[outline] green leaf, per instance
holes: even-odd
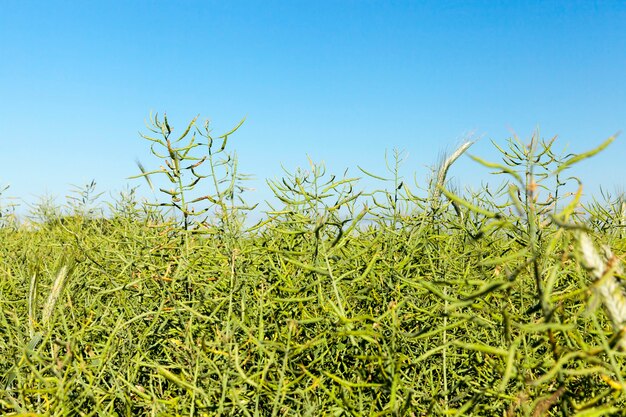
[[[370,177],[384,181],[389,181],[391,180],[380,176],[379,176],[367,171],[361,167],[357,165],[357,168]]]
[[[523,183],[521,176],[514,170],[504,165],[499,164],[495,163],[489,162],[478,157],[473,155],[469,155],[473,160],[484,166],[488,168],[497,169],[512,176],[521,184]]]
[[[591,157],[603,150],[607,147],[616,139],[618,134],[617,134],[610,137],[600,145],[594,149],[590,151],[581,154],[575,155],[570,158],[561,165],[557,170],[552,173],[552,175],[556,175],[569,167],[574,164],[580,161]]]
[[[500,214],[491,212],[485,209],[479,207],[462,198],[457,196],[444,188],[440,186],[436,187],[441,190],[441,191],[448,199],[466,207],[474,212],[484,215],[489,218],[501,218]]]

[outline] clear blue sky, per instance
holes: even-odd
[[[503,145],[513,131],[526,140],[538,126],[543,137],[560,136],[557,148],[581,153],[626,127],[626,1],[467,2],[439,1],[44,1],[4,1],[0,18],[0,184],[10,184],[8,195],[31,201],[48,193],[62,198],[71,187],[96,180],[100,191],[115,192],[129,183],[145,187],[145,183],[125,180],[136,172],[135,157],[153,167],[145,142],[138,137],[150,112],[165,112],[178,128],[197,114],[212,120],[215,134],[228,129],[246,115],[247,121],[230,142],[239,155],[241,170],[256,175],[258,192],[250,196],[253,201],[267,197],[264,179],[281,175],[281,163],[288,169],[307,165],[307,155],[338,173],[358,165],[382,174],[385,149],[402,148],[410,154],[405,168],[408,176],[415,172],[422,186],[441,151],[454,148],[469,131],[482,138],[470,151],[480,157],[496,158],[490,138]],[[606,152],[574,170],[591,189],[601,184],[610,191],[624,187],[626,175],[626,135],[622,135]],[[492,178],[466,156],[450,171],[460,185]]]

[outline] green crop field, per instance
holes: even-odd
[[[92,184],[77,192],[65,207],[42,203],[33,207],[27,218],[17,222],[5,198],[0,198],[0,411],[3,415],[234,416],[621,416],[626,405],[626,299],[623,286],[622,254],[626,251],[626,202],[621,194],[583,202],[577,163],[608,147],[613,138],[582,154],[557,155],[551,142],[533,136],[526,144],[514,138],[500,144],[501,161],[473,160],[492,171],[494,187],[473,192],[448,189],[446,171],[472,144],[468,142],[438,164],[424,189],[411,188],[398,173],[401,155],[390,158],[386,173],[358,171],[381,187],[364,192],[358,179],[332,175],[316,164],[268,183],[278,201],[257,221],[248,219],[255,208],[245,201],[245,178],[227,140],[237,130],[216,138],[194,119],[181,134],[174,135],[166,119],[155,117],[144,137],[156,159],[138,164],[137,185],[153,187],[163,199],[147,203],[130,190],[104,208],[97,205]]]

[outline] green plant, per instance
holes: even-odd
[[[246,190],[241,183],[247,177],[238,172],[236,155],[225,152],[228,139],[243,123],[244,119],[228,132],[216,138],[212,137],[208,119],[200,130],[196,125],[197,117],[192,120],[181,134],[175,139],[171,138],[173,130],[165,116],[160,120],[158,114],[151,118],[148,127],[150,134],[142,134],[142,137],[152,143],[150,148],[153,155],[166,163],[155,170],[147,171],[139,161],[136,162],[142,173],[131,178],[144,177],[152,189],[151,175],[160,175],[166,177],[172,188],[159,187],[159,191],[168,196],[169,201],[157,203],[159,206],[170,207],[181,215],[182,227],[185,232],[202,223],[201,217],[210,211],[213,205],[219,209],[218,217],[223,223],[227,232],[235,232],[240,223],[237,223],[237,212],[252,209],[242,204],[241,193]],[[212,189],[208,194],[198,190],[201,179],[209,182]],[[209,202],[207,206],[196,209],[195,204]],[[195,191],[202,195],[196,196],[189,195]],[[208,163],[208,169],[204,170],[204,163]]]
[[[0,229],[5,228],[12,227],[16,227],[17,221],[15,214],[15,210],[18,205],[15,203],[5,203],[5,198],[3,195],[9,188],[8,184],[5,186],[0,186]]]
[[[623,221],[618,203],[581,205],[582,187],[577,179],[563,178],[567,168],[596,152],[562,156],[553,151],[554,143],[533,138],[529,148],[513,137],[503,151],[503,163],[481,162],[506,178],[502,186],[452,193],[446,177],[455,157],[442,158],[424,189],[410,187],[401,169],[406,154],[395,151],[387,161],[386,176],[360,171],[382,182],[372,191],[346,172],[336,176],[317,162],[268,182],[278,200],[254,227],[244,226],[243,179],[221,140],[208,140],[208,129],[190,130],[180,142],[172,138],[169,122],[155,117],[154,154],[164,156],[163,168],[140,174],[154,186],[171,192],[162,203],[139,200],[134,187],[125,191],[103,211],[79,192],[76,213],[51,202],[33,207],[31,217],[42,220],[39,227],[0,228],[0,413],[8,415],[182,415],[307,416],[328,415],[373,416],[597,416],[620,415],[625,410],[623,308],[620,258],[625,249],[616,227]]]
[[[568,268],[564,260],[572,257],[569,247],[572,237],[566,231],[583,227],[566,223],[572,219],[581,219],[577,211],[582,193],[582,183],[572,176],[564,181],[558,177],[563,171],[581,160],[592,156],[610,144],[615,138],[610,138],[594,150],[581,154],[571,154],[561,159],[551,150],[555,141],[541,142],[534,135],[527,147],[515,139],[510,141],[508,150],[500,149],[505,164],[492,163],[473,156],[476,161],[500,174],[506,174],[511,180],[503,189],[510,200],[501,204],[476,204],[458,197],[442,188],[442,192],[452,201],[483,217],[484,221],[479,235],[503,236],[510,240],[506,250],[480,261],[482,267],[495,267],[506,273],[504,279],[484,283],[479,295],[482,300],[492,293],[502,293],[508,301],[499,315],[502,325],[502,338],[508,359],[505,376],[500,389],[509,384],[514,375],[513,358],[522,355],[518,371],[543,368],[543,373],[529,378],[534,386],[556,383],[556,389],[551,397],[539,400],[533,405],[533,415],[539,415],[558,403],[562,413],[569,413],[576,409],[586,408],[576,403],[576,393],[570,390],[580,377],[593,375],[593,368],[574,374],[570,374],[571,367],[581,366],[591,353],[589,347],[582,343],[580,334],[574,335],[573,329],[579,326],[582,320],[581,313],[567,307],[571,299],[584,294],[584,286],[576,291],[568,279]],[[612,277],[608,277],[604,284],[597,284],[612,321],[620,323],[623,296]],[[582,248],[581,264],[590,270],[595,281],[610,273],[591,246],[585,234],[579,234],[577,238]],[[559,191],[569,181],[578,182],[578,190],[567,204],[562,207]],[[539,346],[544,345],[549,357],[538,363],[527,362]],[[620,373],[621,366],[614,361],[601,363],[605,370],[614,375]],[[527,287],[526,273],[532,280],[534,287]],[[549,192],[543,201],[539,199],[540,191]],[[533,324],[539,333],[527,332]],[[552,188],[546,184],[551,180],[555,182]],[[467,300],[475,299],[478,295],[472,295]],[[612,255],[605,251],[609,260]],[[543,332],[545,339],[538,338]],[[594,359],[589,362],[599,364]]]

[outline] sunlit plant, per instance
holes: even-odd
[[[145,178],[150,187],[154,189],[152,177],[158,175],[164,177],[169,186],[159,186],[159,190],[167,199],[156,204],[163,207],[169,207],[179,214],[183,230],[188,231],[201,225],[207,218],[212,208],[216,207],[220,218],[228,229],[233,228],[238,210],[251,209],[242,202],[241,195],[246,189],[241,182],[247,178],[238,172],[236,155],[226,151],[228,139],[243,123],[243,119],[231,130],[215,138],[212,136],[208,119],[200,128],[197,124],[198,117],[194,118],[180,135],[173,137],[173,127],[169,124],[166,114],[161,119],[157,114],[151,117],[148,127],[149,133],[140,135],[151,143],[150,150],[153,155],[164,162],[158,169],[146,170],[141,162],[136,162],[142,173],[131,178]]]

